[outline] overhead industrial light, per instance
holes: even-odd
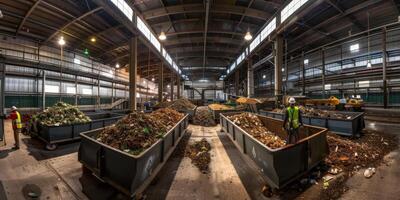
[[[266,75],[265,74],[261,77],[264,79],[266,79]]]
[[[165,41],[167,37],[166,36],[164,31],[161,31],[160,36],[159,34],[159,39],[163,41],[164,39]]]
[[[118,62],[115,66],[116,68],[120,68],[120,64],[119,66]]]
[[[170,85],[167,85],[167,88],[170,88]]]
[[[248,41],[252,39],[252,35],[251,35],[250,31],[247,31],[244,37],[244,39]]]
[[[94,37],[93,37],[89,40],[93,43],[97,42],[96,41],[96,38]]]
[[[1,10],[0,11],[0,18],[3,18],[3,14]],[[399,18],[400,20],[400,17]]]
[[[62,46],[65,45],[66,42],[65,41],[63,36],[61,36],[58,41],[58,44]]]
[[[153,78],[150,80],[154,82],[155,80],[154,76]]]

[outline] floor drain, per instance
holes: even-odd
[[[39,199],[42,192],[39,186],[38,186],[34,184],[27,184],[22,188],[22,192],[25,198],[25,199],[30,200],[35,200]]]

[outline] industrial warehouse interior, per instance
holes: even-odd
[[[394,200],[400,197],[400,0],[0,0],[0,200],[163,200],[209,200],[213,199],[234,200],[295,199]]]

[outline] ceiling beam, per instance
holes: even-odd
[[[15,35],[17,36],[19,32],[23,26],[26,21],[35,9],[40,3],[43,0],[37,0],[31,7],[25,15],[24,18],[23,18],[18,26],[17,31],[16,29]]]
[[[102,9],[102,7],[98,7],[94,9],[85,13],[80,16],[75,18],[71,21],[66,24],[60,28],[47,38],[44,42],[45,43],[49,42],[52,38],[56,36],[58,33],[59,32],[65,29],[71,25],[72,25],[84,18]]]
[[[207,42],[208,24],[209,16],[210,4],[209,0],[205,0],[205,5],[206,9],[205,18],[204,33],[203,40],[204,38],[203,45],[203,78],[205,78],[205,71],[207,59],[206,55],[207,51]]]
[[[347,18],[351,20],[354,24],[355,25],[361,30],[365,30],[366,29],[365,26],[364,26],[356,19],[350,14],[349,14],[345,16],[347,17]],[[333,0],[327,0],[325,1],[339,12],[342,14],[345,12],[338,4],[339,3],[335,3],[331,1]]]
[[[190,30],[186,31],[183,31],[172,33],[165,34],[168,36],[173,36],[189,34],[203,34],[204,32],[204,30]],[[208,33],[215,34],[219,34],[234,35],[243,36],[243,33],[237,33],[230,31],[213,30],[208,30]]]
[[[201,43],[203,41],[203,37],[187,37],[183,38],[170,38],[162,43],[167,48],[170,46],[185,44]],[[231,39],[232,38],[223,37],[207,36],[208,41],[213,43],[224,44],[228,44],[237,46],[240,45],[241,40]]]
[[[380,2],[382,2],[382,0],[366,0],[366,1],[344,11],[344,12],[334,16],[330,18],[325,20],[312,28],[317,29],[329,24],[334,24],[335,22],[348,15],[362,10],[372,5],[374,5]],[[308,29],[310,30],[305,31],[292,40],[292,41],[296,41],[303,40],[305,36],[305,35],[309,34],[312,30]]]
[[[181,4],[179,5],[169,6],[150,10],[142,13],[145,20],[149,20],[169,15],[179,14],[192,13],[202,13],[207,12],[203,4]],[[273,14],[256,9],[249,8],[241,6],[230,5],[214,4],[212,8],[210,9],[210,13],[219,13],[228,14],[243,15],[265,21],[270,18]]]

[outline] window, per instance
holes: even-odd
[[[331,90],[331,84],[325,84],[325,90]]]
[[[153,45],[158,51],[161,51],[161,45],[157,38],[151,33],[150,36],[150,41]]]
[[[358,44],[354,44],[350,46],[350,51],[353,53],[355,53],[359,51],[359,44],[357,43]]]
[[[305,59],[304,61],[304,65],[308,65],[309,63],[309,59]]]
[[[60,91],[60,87],[56,85],[45,85],[45,92],[48,93],[59,93]]]
[[[126,0],[111,0],[111,2],[126,16],[131,22],[132,20],[133,15],[133,11],[132,8],[124,1]]]
[[[288,18],[295,12],[303,5],[309,0],[292,0],[289,4],[284,7],[281,12],[281,23],[282,23]]]
[[[80,65],[81,63],[79,59],[78,58],[74,58],[74,63]]]
[[[251,53],[258,45],[259,45],[261,41],[260,40],[260,35],[257,35],[254,39],[250,44],[249,49]]]
[[[92,89],[83,88],[82,90],[82,94],[87,95],[92,95]]]
[[[370,85],[370,81],[368,80],[366,81],[359,81],[359,87],[369,87]]]
[[[276,18],[273,18],[265,28],[261,31],[260,39],[261,43],[266,37],[268,37],[271,32],[275,30],[276,26]]]
[[[76,88],[74,87],[67,87],[66,89],[66,93],[69,94],[76,94]]]

